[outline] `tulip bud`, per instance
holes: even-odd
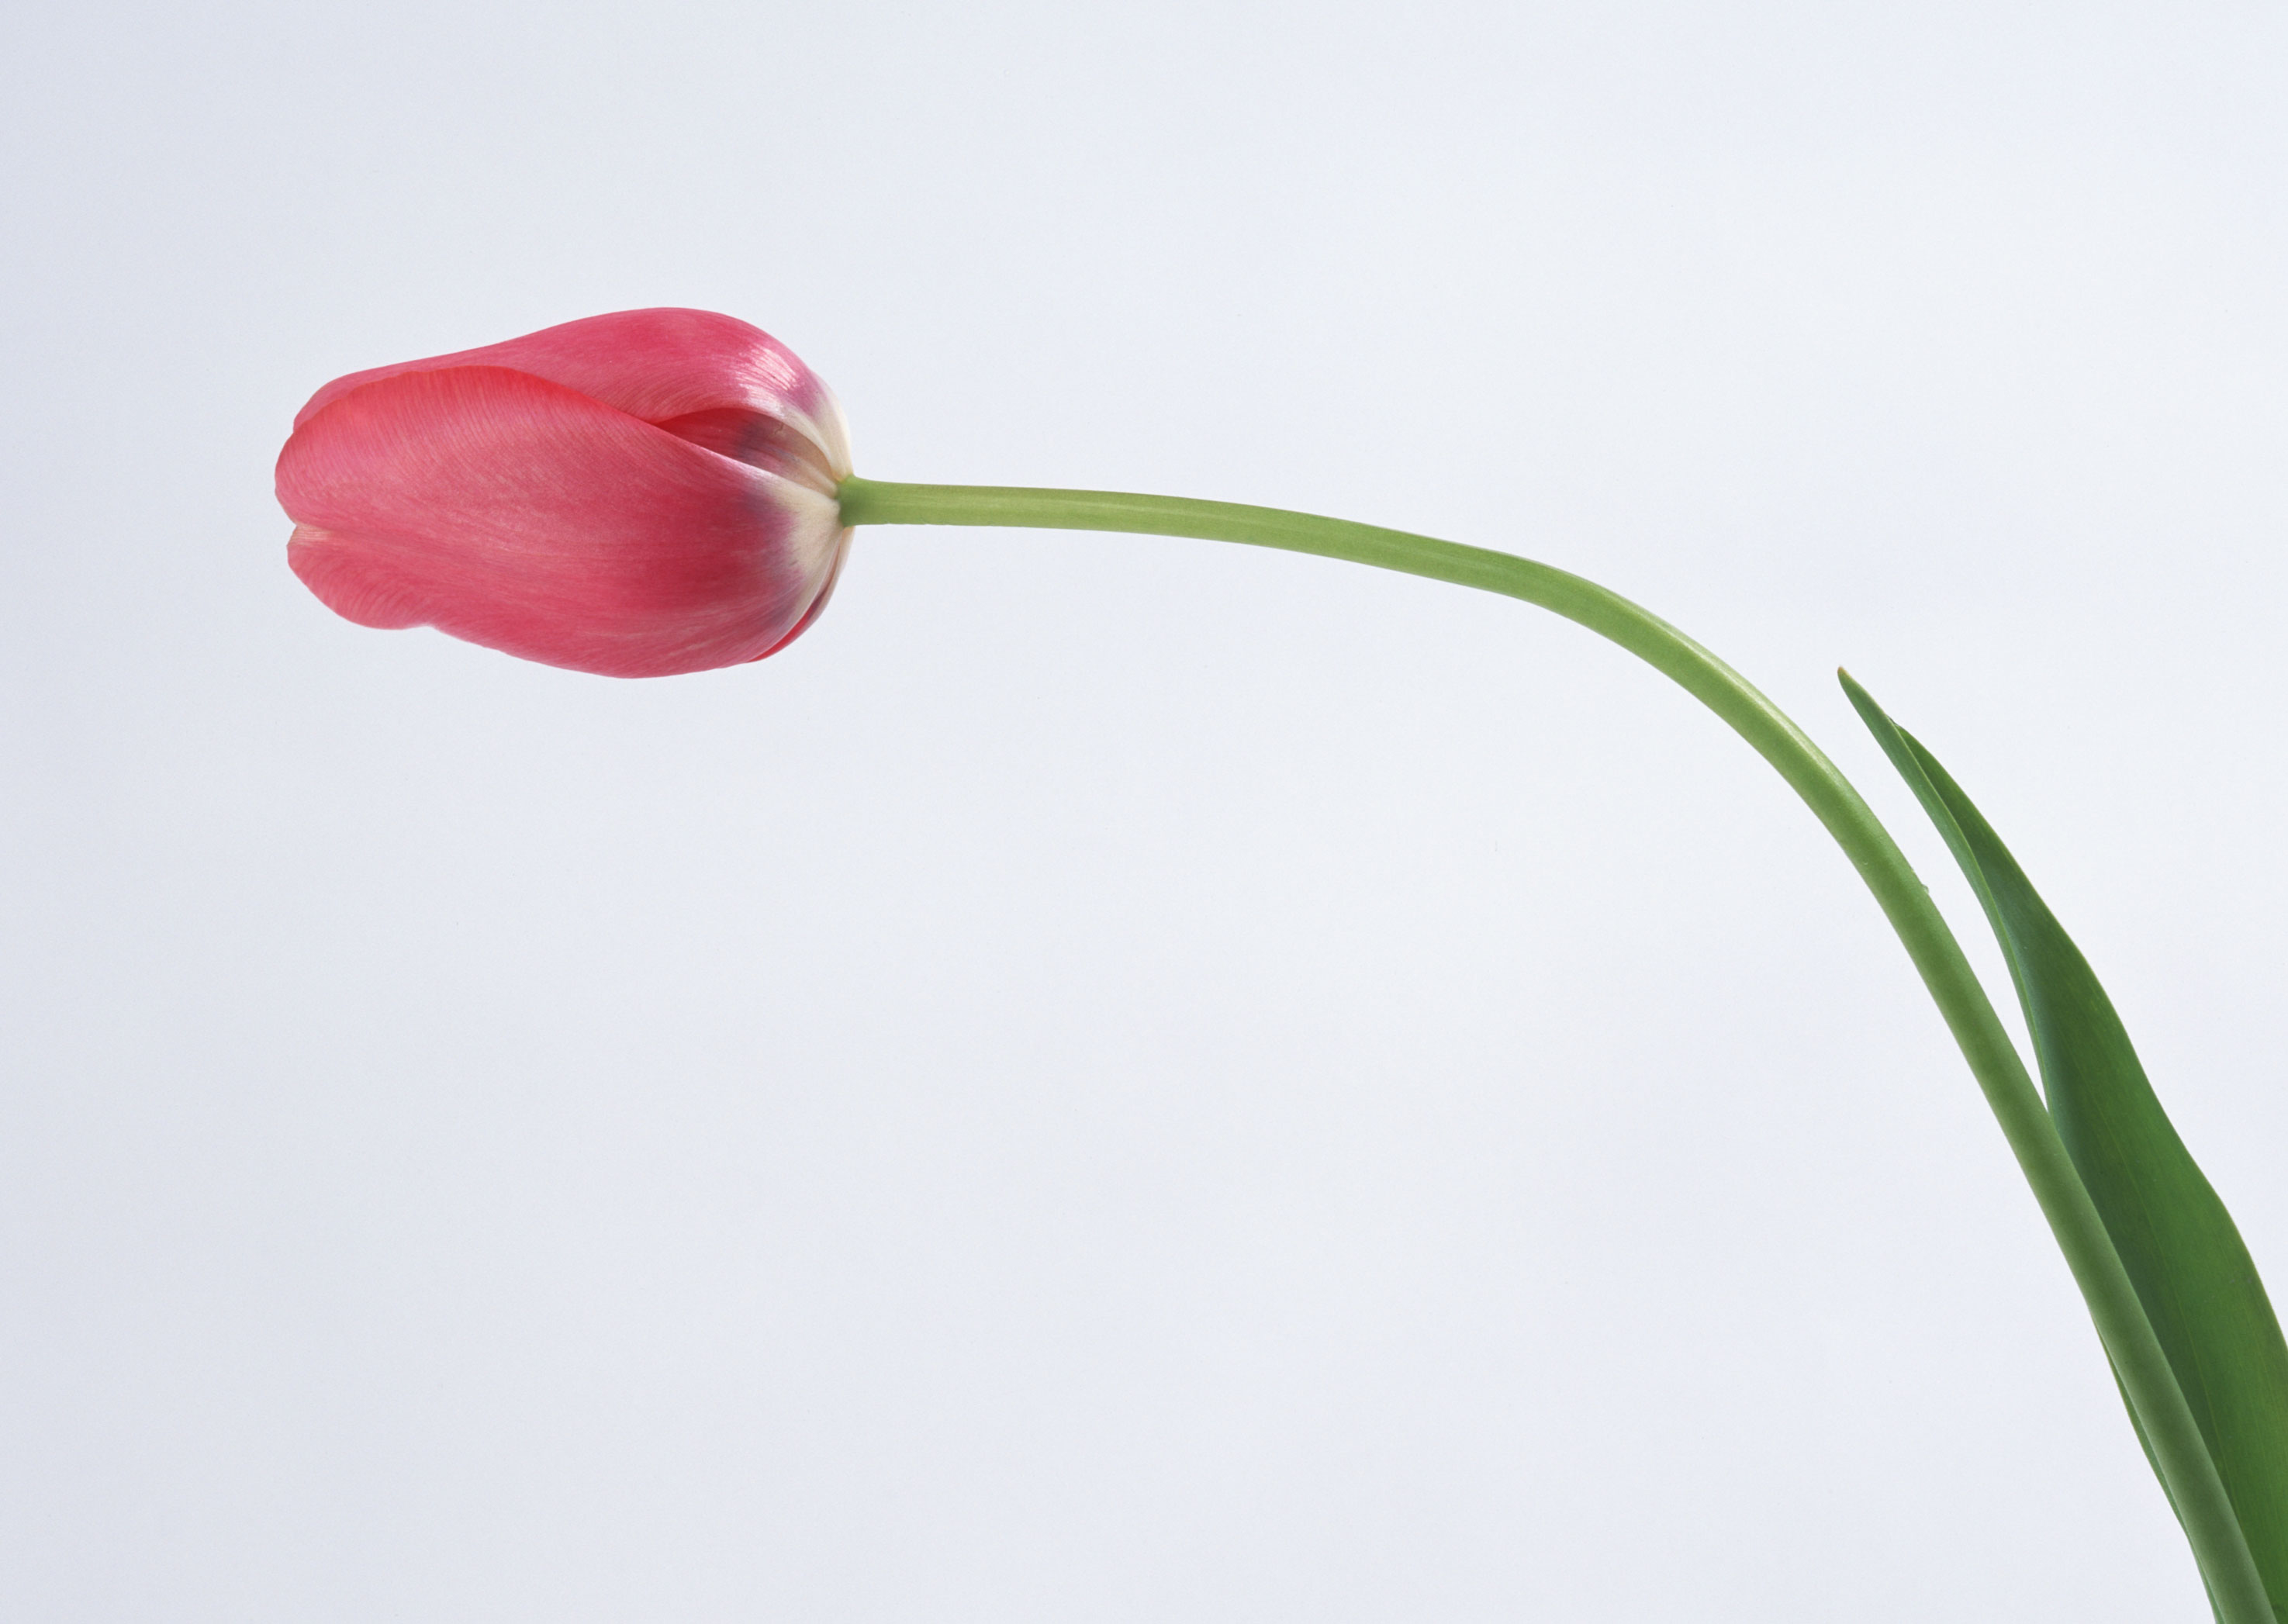
[[[823,609],[848,547],[836,490],[851,469],[843,417],[828,388],[783,345],[749,324],[710,312],[653,308],[579,320],[488,347],[354,373],[323,386],[301,410],[276,467],[277,498],[294,522],[289,565],[327,606],[360,625],[391,629],[423,625],[528,660],[604,675],[635,677],[690,672],[758,660],[785,646]]]

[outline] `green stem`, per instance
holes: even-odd
[[[2136,1409],[2224,1624],[2276,1624],[2274,1614],[2221,1482],[2162,1350],[2088,1193],[2070,1164],[2045,1105],[1953,935],[1901,851],[1850,783],[1775,704],[1703,646],[1633,603],[1571,574],[1513,556],[1385,528],[1274,509],[1150,495],[1034,488],[898,484],[851,478],[839,487],[845,523],[1014,527],[1142,533],[1238,543],[1349,560],[1505,595],[1546,608],[1621,646],[1677,683],[1728,724],[1782,775],[1848,856],[1904,946],[1974,1073],[2080,1287],[2104,1345]]]

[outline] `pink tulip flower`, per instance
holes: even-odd
[[[487,347],[354,373],[324,385],[301,410],[276,467],[277,498],[293,521],[289,565],[327,606],[360,625],[392,629],[423,625],[532,661],[604,675],[632,677],[687,673],[760,659],[791,642],[824,607],[849,545],[836,492],[852,470],[842,416],[828,388],[789,351],[759,329],[726,315],[658,308],[582,319]]]

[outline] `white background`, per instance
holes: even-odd
[[[296,406],[331,376],[632,305],[691,304],[758,321],[835,384],[874,478],[1092,485],[1287,504],[1529,553],[1617,586],[1712,643],[1825,741],[1896,828],[1984,967],[1997,964],[1960,883],[1833,685],[1846,661],[1977,796],[2105,976],[2165,1097],[2276,1282],[2288,1279],[2280,603],[2288,487],[2288,24],[2257,5],[1536,5],[223,4],[28,12],[0,59],[8,183],[0,228],[0,1612],[20,1620],[2185,1620],[2209,1615],[2059,1259],[1937,1018],[1854,874],[1768,769],[1675,689],[1581,631],[1518,605],[1318,560],[1144,537],[889,529],[862,533],[831,612],[782,657],[699,677],[618,684],[334,619],[287,572],[269,470]]]

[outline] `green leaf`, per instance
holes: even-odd
[[[2085,960],[1986,821],[1936,760],[1843,673],[1849,698],[1938,828],[1979,897],[2003,949],[2026,1017],[2053,1117],[2070,1156],[2094,1202],[2157,1334],[2225,1486],[2277,1617],[2288,1620],[2288,1347],[2252,1259],[2228,1213],[2181,1140],[2154,1093],[2116,1011]]]

